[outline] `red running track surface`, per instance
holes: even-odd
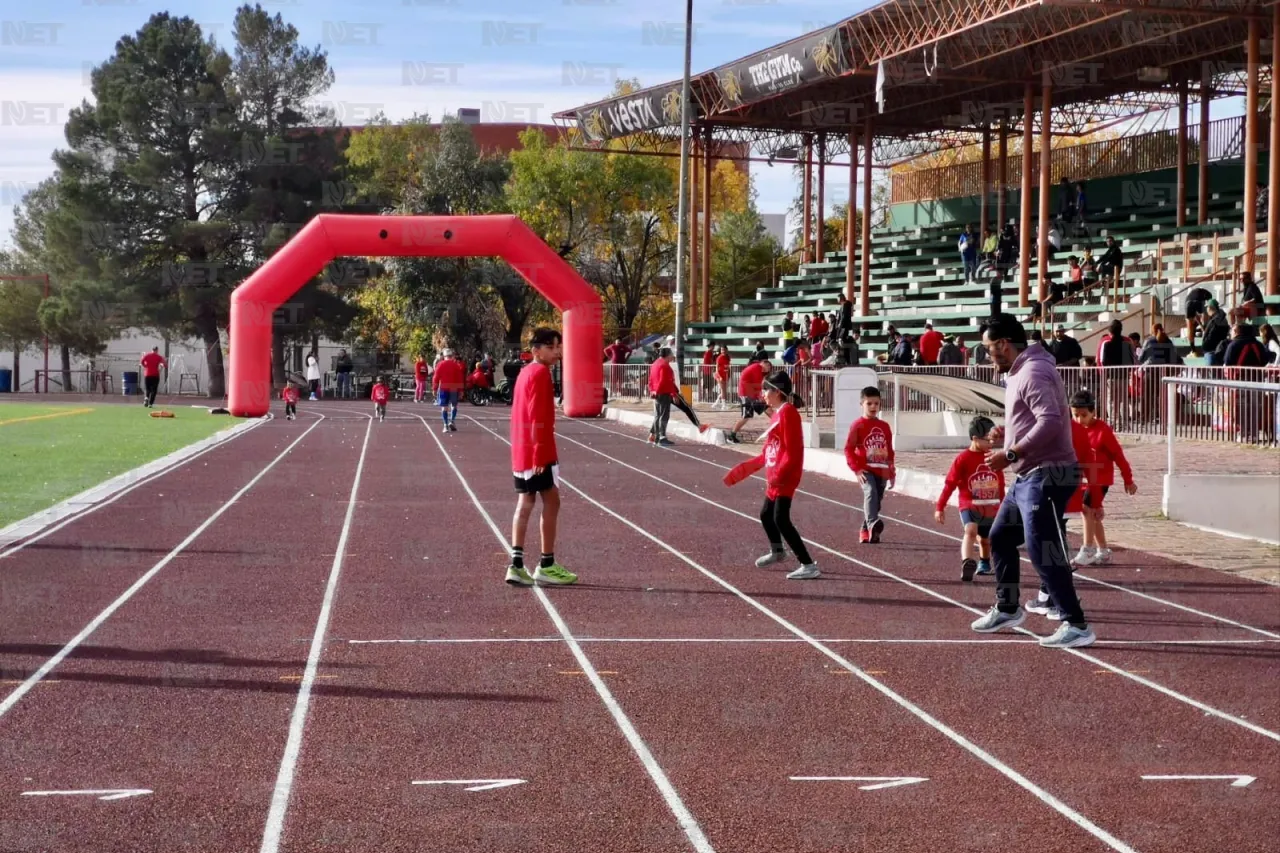
[[[561,422],[564,505],[557,558],[583,578],[577,587],[528,590],[501,583],[513,498],[503,409],[480,410],[443,436],[436,408],[393,404],[387,423],[369,423],[365,405],[319,405],[329,419],[269,423],[1,560],[0,850],[403,851],[986,851],[996,846],[1031,850],[1266,851],[1280,834],[1279,590],[1127,551],[1077,583],[1102,642],[1078,654],[1040,649],[1029,634],[974,635],[967,624],[993,597],[990,579],[960,583],[955,542],[938,534],[927,503],[890,495],[884,545],[857,544],[859,492],[852,485],[807,474],[793,514],[825,574],[813,582],[786,581],[787,565],[755,569],[766,542],[755,516],[764,486],[756,479],[726,490],[719,478],[742,455],[701,445],[659,451],[613,423]],[[152,793],[105,802],[95,795],[25,796],[24,792],[143,789]],[[1241,788],[1225,780],[1142,780],[1143,775],[1238,775],[1257,777]],[[925,779],[867,791],[876,781],[793,781],[824,776]],[[481,792],[421,781],[523,780]],[[1032,614],[1024,627],[1043,636],[1055,626]],[[536,517],[526,551],[536,560]]]

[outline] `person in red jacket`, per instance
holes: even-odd
[[[728,386],[731,362],[727,347],[720,345],[715,362],[715,376],[718,392],[718,396],[713,408],[717,410],[726,410],[729,406],[728,401],[729,395]]]
[[[741,402],[741,418],[726,435],[726,440],[733,443],[741,443],[738,433],[747,422],[756,415],[766,413],[768,406],[762,395],[765,377],[771,369],[771,362],[765,357],[747,365],[740,375],[738,391]]]
[[[415,387],[414,403],[420,403],[424,401],[426,382],[430,374],[430,370],[424,355],[419,354],[414,367]]]
[[[437,363],[432,378],[432,390],[442,411],[443,432],[456,432],[456,416],[459,398],[465,384],[464,367],[461,361],[457,360],[451,349],[445,349],[441,360]]]
[[[1089,488],[1084,502],[1090,509],[1083,514],[1084,532],[1084,544],[1074,560],[1077,565],[1098,565],[1108,563],[1112,552],[1107,546],[1103,520],[1103,500],[1114,481],[1116,465],[1120,468],[1126,493],[1133,496],[1137,491],[1132,469],[1111,427],[1096,416],[1096,400],[1091,392],[1083,390],[1074,395],[1071,402],[1073,420],[1087,432],[1090,447],[1095,457],[1088,475]]]
[[[159,353],[158,345],[150,352],[141,357],[139,364],[143,369],[144,387],[145,391],[144,402],[144,407],[153,407],[160,382],[160,369],[163,365],[167,370],[167,362]]]
[[[654,416],[649,435],[649,441],[665,447],[674,444],[665,437],[673,398],[679,393],[676,383],[673,369],[670,364],[672,353],[671,348],[662,348],[658,357],[650,366],[648,381],[648,391],[654,402]]]
[[[960,517],[965,529],[961,547],[962,566],[961,577],[964,582],[971,582],[975,574],[992,575],[989,534],[1005,492],[1003,471],[992,471],[985,458],[992,446],[989,436],[995,425],[993,421],[984,416],[977,416],[971,421],[969,429],[970,446],[956,456],[946,477],[944,487],[935,505],[935,520],[940,524],[944,523],[946,506],[952,493],[958,490]],[[980,559],[974,560],[975,551]]]
[[[811,579],[820,576],[819,568],[813,561],[802,538],[791,521],[790,512],[794,495],[799,486],[803,474],[804,446],[801,418],[795,406],[802,404],[798,397],[793,397],[790,376],[779,370],[762,383],[768,405],[774,411],[770,426],[764,434],[765,446],[760,455],[735,467],[724,478],[725,485],[733,486],[762,468],[766,470],[766,497],[759,516],[771,546],[770,553],[756,560],[756,565],[763,568],[786,559],[784,540],[800,563],[800,567],[788,574],[787,579]]]
[[[932,322],[926,322],[926,330],[921,336],[919,342],[919,350],[923,365],[936,365],[938,361],[938,356],[944,341],[944,336],[933,328]]]
[[[881,398],[878,386],[866,386],[861,393],[863,416],[851,425],[845,445],[845,454],[848,467],[858,475],[864,494],[864,518],[859,537],[861,543],[879,544],[884,525],[879,516],[884,490],[893,488],[896,474],[892,429],[888,423],[879,418]]]
[[[375,415],[381,423],[385,421],[387,403],[390,396],[390,390],[383,377],[379,376],[372,387],[371,394],[371,398],[375,405]]]
[[[296,417],[296,404],[300,394],[292,381],[286,383],[282,391],[282,398],[285,402],[285,412],[286,420],[294,420]]]
[[[558,487],[558,457],[555,438],[555,393],[550,367],[560,360],[562,352],[562,335],[558,330],[538,327],[533,333],[531,344],[533,359],[518,375],[513,395],[510,434],[515,489],[519,497],[513,521],[511,563],[506,570],[506,583],[531,587],[536,581],[553,584],[573,584],[578,578],[555,561],[554,552],[560,502]],[[542,498],[541,531],[541,561],[535,573],[530,574],[524,566],[524,542],[529,521],[539,494]]]

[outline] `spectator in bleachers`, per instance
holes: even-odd
[[[893,332],[890,338],[891,344],[888,357],[888,364],[902,366],[911,366],[914,362],[915,351],[909,336]]]
[[[966,223],[965,228],[958,240],[958,247],[964,271],[964,279],[966,284],[975,279],[977,270],[979,248],[977,238],[972,232],[972,227]]]
[[[815,311],[812,315],[809,338],[816,344],[824,340],[827,336],[829,329],[827,322],[820,312]]]
[[[1110,280],[1123,273],[1124,258],[1122,249],[1116,242],[1114,236],[1108,235],[1106,243],[1108,248],[1098,263],[1098,270],[1100,277]]]
[[[758,342],[755,349],[749,358],[749,363],[754,363],[768,358],[764,342]]]
[[[1195,340],[1197,328],[1204,322],[1208,302],[1213,299],[1212,292],[1202,287],[1196,287],[1186,295],[1185,315],[1187,335],[1191,348],[1195,350]]]
[[[1067,294],[1074,294],[1084,290],[1083,275],[1083,269],[1078,258],[1073,255],[1069,257],[1068,279]]]
[[[997,261],[997,252],[999,244],[999,238],[994,232],[989,229],[985,233],[981,253],[982,259],[993,264]]]
[[[1258,341],[1258,329],[1250,323],[1238,322],[1232,326],[1232,334],[1225,351],[1224,365],[1231,368],[1262,368],[1268,363],[1267,349]],[[1254,381],[1257,377],[1242,373],[1235,377],[1244,381]]]
[[[959,346],[955,337],[949,336],[944,339],[936,358],[936,364],[940,366],[955,367],[962,367],[965,362],[964,355]]]
[[[1181,363],[1176,347],[1167,335],[1162,324],[1157,323],[1152,326],[1151,336],[1145,341],[1140,352],[1139,359],[1140,364],[1157,366],[1174,365]]]
[[[1263,295],[1258,285],[1254,280],[1252,272],[1245,270],[1240,273],[1241,300],[1237,310],[1237,316],[1243,319],[1251,319],[1262,314],[1264,306]]]
[[[808,314],[802,314],[801,323],[801,337],[806,339],[810,338],[812,331],[812,317]]]
[[[1093,255],[1092,248],[1085,248],[1081,261],[1082,279],[1083,288],[1087,290],[1095,285],[1098,279],[1097,263]]]
[[[935,330],[931,321],[926,321],[925,326],[926,330],[920,339],[919,348],[922,365],[938,365],[938,356],[943,344],[944,336],[939,332]]]
[[[1065,326],[1060,324],[1055,329],[1053,342],[1048,346],[1055,357],[1056,364],[1060,366],[1069,366],[1074,367],[1079,366],[1083,355],[1081,347],[1075,338],[1067,334]]]
[[[1074,221],[1076,217],[1076,195],[1071,186],[1069,179],[1065,176],[1060,179],[1059,191],[1058,218],[1064,226]]]
[[[1206,365],[1215,366],[1222,364],[1219,348],[1224,347],[1230,335],[1230,327],[1226,316],[1220,308],[1216,300],[1210,299],[1206,304],[1206,318],[1204,322],[1204,328],[1203,349]]]
[[[1108,414],[1108,420],[1113,423],[1119,423],[1123,420],[1124,400],[1129,378],[1129,371],[1122,369],[1133,365],[1137,362],[1131,342],[1123,333],[1123,325],[1122,320],[1116,319],[1111,321],[1106,335],[1099,349],[1098,364],[1102,368]]]
[[[783,332],[782,339],[784,347],[791,345],[796,338],[799,330],[798,325],[794,319],[794,311],[787,311],[783,323]]]
[[[1280,338],[1278,338],[1273,328],[1270,324],[1265,324],[1259,328],[1259,336],[1260,340],[1267,349],[1268,353],[1268,363],[1272,365],[1280,365]]]

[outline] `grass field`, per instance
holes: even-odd
[[[144,406],[102,405],[47,405],[16,403],[0,405],[0,528],[46,508],[95,485],[238,423],[234,418],[210,416],[205,409],[175,408],[173,419],[151,418]]]

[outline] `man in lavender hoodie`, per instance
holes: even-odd
[[[994,445],[1005,445],[987,455],[987,464],[995,472],[1017,463],[1017,477],[1007,491],[989,535],[996,577],[997,605],[971,625],[974,631],[986,633],[1019,626],[1026,617],[1019,601],[1019,547],[1025,543],[1029,559],[1063,618],[1057,632],[1040,640],[1042,647],[1073,648],[1092,644],[1097,639],[1086,620],[1074,586],[1068,554],[1062,533],[1065,507],[1081,480],[1072,440],[1070,413],[1066,394],[1052,354],[1042,346],[1029,346],[1025,328],[1011,315],[1003,313],[986,321],[982,339],[999,373],[1007,373],[1005,405],[1006,427],[995,427],[990,436]]]

